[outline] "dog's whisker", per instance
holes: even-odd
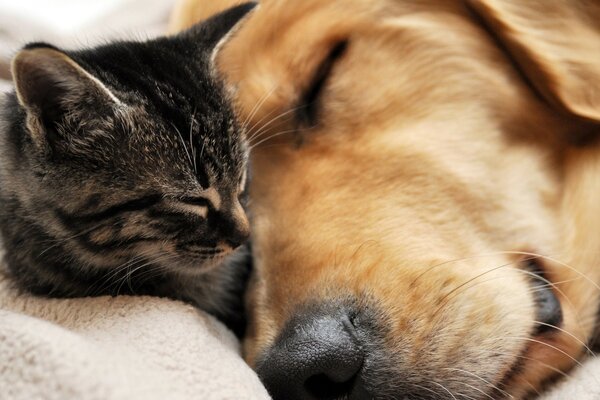
[[[458,291],[466,286],[470,283],[488,274],[503,268],[505,268],[513,264],[513,263],[504,264],[487,270],[487,271],[481,273],[474,277],[469,279],[456,287],[449,292],[440,299],[439,298],[438,302],[442,303],[436,310],[432,315],[432,318],[436,316],[438,312],[445,308],[445,306],[450,303],[448,302],[453,298],[457,296],[450,297]]]
[[[506,254],[512,254],[529,256],[542,258],[553,262],[570,270],[576,274],[580,276],[590,283],[600,292],[600,285],[599,285],[586,275],[572,266],[557,259],[553,257],[547,256],[540,254],[528,252],[511,251]]]
[[[415,283],[425,275],[435,269],[449,264],[469,260],[483,257],[487,257],[496,256],[504,254],[504,252],[498,252],[496,253],[488,253],[469,256],[454,259],[441,262],[432,266],[431,266],[420,274],[412,281],[410,286],[414,286]],[[528,258],[530,259],[525,259],[525,261],[535,259],[535,257]],[[517,263],[524,260],[520,260],[513,263]]]
[[[510,336],[505,336],[506,339],[520,340],[532,342],[538,344],[545,346],[562,354],[567,357],[576,364],[581,367],[583,365],[578,360],[569,354],[565,351],[557,347],[550,344],[537,339],[532,338],[528,337]]]
[[[516,358],[521,360],[535,362],[544,367],[547,368],[555,373],[567,378],[571,377],[568,373],[561,370],[553,366],[538,359],[520,354],[511,354],[494,350],[479,349],[478,351],[482,353],[488,353],[492,355],[501,355],[506,356],[510,358]]]
[[[536,280],[541,281],[553,288],[558,294],[560,294],[569,307],[573,310],[577,310],[577,309],[570,299],[563,290],[559,288],[556,284],[550,281],[546,278],[530,271],[525,270],[521,269],[516,269],[516,271],[529,276]],[[582,325],[580,321],[581,320],[580,313],[576,311],[575,314],[575,321],[579,328],[582,329]]]
[[[507,392],[501,389],[487,380],[472,372],[458,368],[446,367],[445,370],[448,370],[460,372],[470,375],[480,380],[485,383],[492,388],[500,392],[506,396],[511,398],[515,398]]]
[[[467,387],[480,393],[486,397],[492,400],[496,400],[493,397],[486,393],[482,390],[476,387],[465,382],[461,382],[462,384],[463,385]]]
[[[551,328],[559,331],[565,334],[573,339],[577,341],[577,343],[581,345],[591,357],[596,358],[597,358],[597,355],[588,347],[589,346],[576,336],[570,332],[555,325],[539,321],[534,320],[533,323]]]

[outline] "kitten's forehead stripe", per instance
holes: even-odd
[[[134,98],[128,101],[141,103],[146,111],[156,121],[148,121],[152,126],[147,127],[154,134],[168,135],[173,149],[178,149],[177,160],[193,159],[190,168],[194,169],[199,181],[204,186],[212,180],[221,180],[240,171],[245,155],[240,133],[231,106],[221,83],[210,78],[208,61],[210,53],[201,50],[194,54],[189,54],[196,44],[187,39],[177,37],[159,40],[162,51],[157,51],[153,43],[122,43],[119,47],[109,46],[95,50],[93,54],[86,51],[69,54],[76,60],[97,75],[117,92],[122,92],[126,96],[135,93]],[[147,140],[164,140],[167,138],[150,138]]]

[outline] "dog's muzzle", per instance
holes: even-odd
[[[319,400],[344,398],[353,399],[368,399],[372,398],[364,387],[362,372],[365,354],[348,311],[343,308],[332,310],[328,306],[327,309],[312,308],[308,311],[296,315],[289,323],[276,342],[260,359],[257,366],[257,371],[270,394],[276,400],[282,399],[291,400]]]

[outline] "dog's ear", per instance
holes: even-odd
[[[600,1],[586,0],[468,0],[469,5],[482,20],[505,48],[521,71],[534,87],[546,100],[571,114],[593,121],[600,121]]]

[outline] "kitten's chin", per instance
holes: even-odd
[[[199,257],[193,254],[186,255],[184,254],[180,254],[176,257],[170,260],[165,267],[180,274],[191,275],[200,275],[209,272],[222,264],[228,256],[232,254],[234,249],[226,248],[219,248],[219,252],[212,255],[208,258],[204,257]]]

